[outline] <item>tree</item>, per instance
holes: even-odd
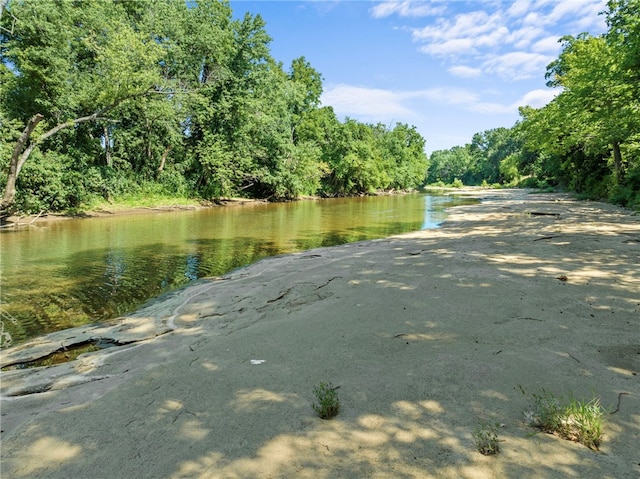
[[[425,183],[428,164],[427,157],[424,151],[425,139],[417,132],[415,127],[411,127],[407,124],[397,123],[392,130],[384,129],[380,138],[380,146],[385,165],[389,170],[391,178],[390,187],[401,190],[414,188]]]
[[[432,152],[429,161],[430,161],[427,173],[427,183],[432,184],[440,182],[447,184],[451,184],[457,179],[470,184],[474,162],[473,156],[471,155],[469,145],[464,146],[455,146],[448,150],[437,150]]]
[[[558,168],[557,176],[577,191],[584,191],[596,197],[617,196],[620,189],[628,190],[619,200],[626,203],[640,187],[640,166],[637,155],[640,137],[640,45],[637,38],[640,34],[640,22],[637,14],[640,4],[639,0],[610,0],[605,13],[609,29],[606,34],[594,37],[584,33],[576,37],[566,36],[561,39],[563,47],[559,58],[549,65],[547,72],[548,86],[562,89],[556,98],[542,109],[536,110],[528,108],[520,110],[523,120],[521,128],[525,135],[528,148],[541,153],[540,158],[553,159]]]
[[[354,194],[383,189],[411,187],[421,183],[426,165],[423,138],[407,125],[366,125],[349,119],[340,124],[331,108],[319,106],[323,79],[304,57],[294,59],[288,72],[269,55],[270,39],[261,16],[248,14],[236,21],[227,0],[161,0],[146,2],[87,0],[78,3],[67,0],[10,0],[12,17],[3,14],[0,49],[0,171],[0,181],[6,181],[2,210],[17,208],[27,211],[80,207],[100,195],[107,201],[126,194],[181,194],[207,199],[235,195],[275,199],[291,199],[307,194]]]
[[[502,164],[506,159],[508,163],[518,162],[517,152],[520,151],[521,145],[516,141],[516,137],[512,129],[505,128],[501,127],[474,134],[469,150],[474,159],[474,170],[471,184],[479,184],[483,182],[492,184],[504,182],[505,178],[502,174],[502,171],[509,171],[508,164]],[[513,170],[509,175],[514,176]]]
[[[619,57],[604,36],[596,37],[582,35],[576,38],[570,37],[563,37],[563,51],[557,61],[551,64],[547,74],[549,87],[563,87],[563,91],[557,98],[558,105],[567,119],[568,133],[564,142],[569,148],[580,146],[588,154],[592,153],[598,155],[610,150],[613,154],[615,174],[620,178],[624,175],[624,165],[620,147],[633,131],[638,131],[640,127],[640,119],[637,114],[638,102],[634,95],[635,88],[628,78],[628,72],[621,68]]]
[[[61,131],[84,123],[105,120],[107,115],[125,101],[157,91],[162,82],[157,67],[161,52],[159,46],[134,29],[118,5],[113,6],[97,1],[75,2],[11,2],[12,14],[18,19],[14,32],[3,31],[1,58],[3,65],[12,65],[13,75],[2,89],[4,103],[14,105],[7,112],[9,118],[24,121],[25,125],[11,155],[5,190],[0,209],[5,212],[13,205],[15,198],[15,185],[22,168],[34,149]]]
[[[304,57],[293,59],[289,74],[290,79],[301,86],[301,90],[304,96],[294,110],[294,114],[299,114],[312,111],[317,108],[320,103],[320,98],[323,91],[322,80],[322,75],[316,70],[312,66]]]

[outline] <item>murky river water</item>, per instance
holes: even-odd
[[[1,345],[8,346],[45,333],[113,318],[134,310],[152,298],[202,277],[220,275],[268,256],[383,237],[400,233],[435,227],[446,218],[444,208],[469,201],[452,197],[414,194],[403,196],[388,196],[314,200],[275,204],[258,204],[207,209],[36,223],[28,227],[0,231],[0,322]]]

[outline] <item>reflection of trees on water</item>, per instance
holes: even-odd
[[[194,254],[188,254],[186,260],[186,270],[183,275],[190,281],[198,279],[198,276],[200,260],[199,256]]]
[[[57,225],[57,238],[49,237],[41,244],[34,243],[39,237],[25,234],[25,239],[33,248],[29,255],[30,261],[20,263],[20,276],[7,273],[3,287],[6,310],[19,320],[17,324],[4,321],[5,330],[17,341],[46,332],[117,317],[133,311],[152,298],[185,285],[200,278],[219,276],[267,257],[304,250],[387,236],[420,229],[425,217],[425,205],[429,205],[422,195],[350,198],[281,204],[256,205],[248,209],[223,208],[162,217],[136,218],[127,217]],[[16,256],[23,246],[16,242]]]
[[[0,302],[0,347],[7,347],[11,345],[13,341],[12,336],[8,328],[5,328],[5,321],[7,321],[13,325],[17,325],[18,321],[9,313],[4,311]]]
[[[428,195],[424,197],[425,203],[425,214],[423,223],[421,229],[428,229],[438,227],[439,223],[433,220],[433,200],[431,196]]]
[[[99,288],[104,292],[105,296],[111,296],[118,293],[117,291],[122,283],[126,269],[126,263],[123,253],[116,250],[108,252],[106,256],[105,265],[104,280]]]
[[[164,291],[171,289],[173,287],[196,280],[203,276],[200,272],[200,267],[202,260],[202,253],[187,253],[186,256],[179,256],[175,258],[176,263],[175,268],[170,268],[160,282],[160,288]]]

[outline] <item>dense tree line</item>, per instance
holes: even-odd
[[[265,23],[259,15],[246,14],[241,20],[234,19],[227,1],[158,0],[151,2],[84,0],[80,2],[65,0],[11,0],[3,3],[0,34],[0,180],[6,186],[0,207],[4,212],[75,209],[98,197],[110,200],[133,194],[154,194],[210,199],[239,196],[282,200],[307,195],[347,195],[415,187],[423,184],[427,163],[422,135],[407,125],[364,124],[350,119],[339,121],[330,107],[321,107],[322,77],[303,57],[294,60],[288,70],[271,57]]]
[[[472,185],[503,184],[513,184],[521,175],[519,168],[527,154],[524,149],[523,137],[513,129],[503,128],[498,128],[475,134],[469,144],[454,147],[448,150],[437,150],[432,153],[426,179],[429,183],[460,184]]]
[[[624,205],[640,207],[640,14],[640,0],[610,0],[604,13],[609,31],[599,36],[584,35],[562,37],[562,54],[547,67],[547,86],[560,89],[558,95],[543,108],[521,107],[521,120],[511,129],[500,128],[476,134],[470,144],[433,152],[427,176],[428,182],[476,184],[486,183],[519,184],[530,186],[559,185],[592,198],[608,199]]]

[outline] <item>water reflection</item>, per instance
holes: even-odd
[[[434,228],[438,227],[443,220],[434,220],[433,203],[433,197],[429,195],[424,197],[425,205],[425,211],[424,220],[422,226],[422,230],[427,229]]]
[[[2,294],[1,301],[3,345],[11,337],[14,343],[45,333],[120,316],[135,309],[150,299],[202,277],[221,275],[233,269],[247,265],[265,257],[436,227],[444,220],[444,208],[457,202],[453,198],[416,195],[388,196],[309,201],[281,204],[267,204],[188,211],[47,223],[16,231],[6,231],[0,234],[2,251],[1,278]]]
[[[430,229],[437,228],[445,221],[447,216],[446,209],[455,206],[475,203],[478,201],[471,198],[465,197],[441,195],[427,194],[423,196],[424,202],[424,218],[421,229]]]

